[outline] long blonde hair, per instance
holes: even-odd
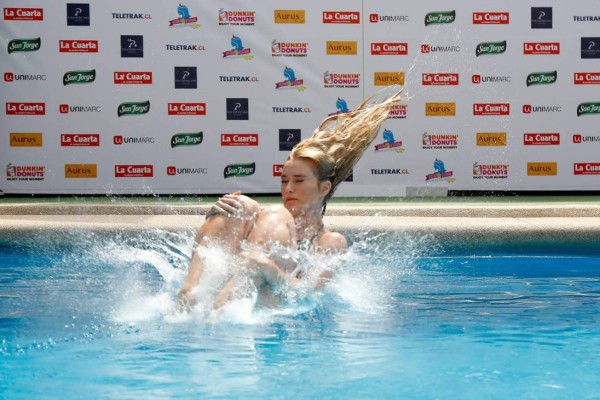
[[[312,160],[316,167],[319,181],[329,180],[332,184],[332,188],[324,200],[324,206],[331,197],[336,189],[351,173],[353,168],[376,137],[383,122],[388,116],[393,104],[401,100],[401,94],[402,90],[397,87],[386,88],[387,94],[391,91],[393,95],[384,96],[383,100],[370,103],[376,95],[381,95],[381,92],[366,99],[351,111],[330,116],[324,119],[311,137],[294,146],[287,160],[300,158]]]

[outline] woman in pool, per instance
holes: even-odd
[[[281,190],[283,205],[262,210],[256,201],[237,192],[221,197],[209,211],[203,224],[198,230],[187,278],[178,294],[180,304],[186,307],[193,306],[196,302],[192,292],[204,275],[205,261],[202,248],[214,243],[238,258],[240,269],[226,284],[216,297],[213,307],[218,309],[240,293],[243,277],[254,285],[263,304],[276,304],[276,298],[273,289],[282,284],[293,285],[303,278],[304,274],[298,271],[294,258],[282,256],[288,250],[300,249],[325,254],[343,251],[347,246],[346,238],[340,233],[332,232],[324,226],[323,220],[326,204],[339,184],[345,180],[366,149],[376,137],[382,122],[386,119],[393,104],[400,100],[400,90],[395,90],[393,95],[380,102],[368,104],[369,98],[351,111],[331,116],[324,120],[311,136],[294,147],[284,165],[282,173]],[[317,277],[316,288],[322,286],[331,276],[331,270],[326,270]]]

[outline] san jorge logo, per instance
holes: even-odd
[[[15,39],[9,41],[8,46],[8,53],[10,54],[16,52],[29,52],[38,51],[41,47],[41,38],[37,38]]]
[[[450,11],[439,11],[427,13],[424,20],[426,26],[437,24],[449,24],[454,22],[456,18],[456,13],[454,9]]]
[[[249,176],[255,174],[256,166],[255,161],[251,163],[237,164],[230,164],[225,167],[224,172],[224,177],[225,179],[233,177],[240,177]]]
[[[195,146],[201,144],[203,140],[203,132],[201,131],[196,133],[179,133],[172,136],[171,141],[171,148],[179,147],[184,146]]]
[[[80,84],[91,83],[95,81],[96,75],[96,71],[94,68],[93,70],[75,71],[70,71],[66,72],[63,76],[63,84],[64,86],[72,84]]]
[[[224,59],[243,58],[249,61],[253,59],[252,50],[249,48],[244,48],[242,40],[239,36],[233,35],[230,41],[232,47],[234,47],[230,50],[224,51],[222,58]]]
[[[118,108],[118,117],[125,116],[136,115],[140,115],[148,113],[150,109],[150,101],[146,101],[144,102],[131,102],[121,103]]]
[[[377,144],[374,147],[374,151],[380,153],[382,152],[393,151],[397,153],[402,153],[406,150],[402,146],[402,141],[395,140],[394,133],[390,130],[386,128],[382,133],[383,137],[383,143]]]
[[[285,88],[295,89],[299,91],[303,91],[307,88],[303,85],[305,80],[301,79],[298,79],[295,74],[294,70],[286,66],[283,72],[285,79],[284,81],[276,82],[275,87],[276,90],[287,89]]]
[[[505,52],[507,48],[507,43],[505,39],[504,41],[494,42],[483,42],[478,44],[476,48],[476,56],[478,57],[484,55],[494,55],[501,54]]]
[[[584,115],[600,115],[600,102],[587,102],[585,103],[581,103],[577,108],[577,115],[578,117]]]
[[[169,21],[169,27],[190,27],[197,30],[201,26],[198,22],[198,17],[191,17],[188,7],[180,3],[177,9],[177,12],[180,18],[174,19]]]
[[[553,71],[549,72],[535,72],[528,75],[526,82],[527,87],[534,85],[546,85],[555,83],[557,79],[557,71]]]

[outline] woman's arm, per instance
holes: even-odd
[[[329,255],[333,255],[342,253],[346,251],[348,247],[345,236],[337,232],[325,232],[318,240],[315,250],[317,253]],[[315,289],[319,290],[329,282],[334,275],[334,271],[331,269],[327,269],[322,272],[319,275],[315,285]]]

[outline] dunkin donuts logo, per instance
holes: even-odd
[[[13,165],[12,163],[8,163],[6,169],[6,181],[43,181],[45,178],[45,166],[41,165]]]
[[[97,53],[99,46],[99,40],[59,40],[59,52],[64,53]]]
[[[168,103],[167,110],[169,115],[206,115],[206,103]]]
[[[360,73],[337,73],[325,71],[323,78],[324,88],[356,88],[360,87]]]
[[[307,57],[308,53],[308,42],[280,42],[274,39],[271,44],[271,51],[272,57]]]
[[[477,162],[473,162],[473,179],[503,179],[508,178],[509,168],[509,164],[480,164]]]
[[[4,20],[9,21],[43,21],[44,17],[44,12],[43,8],[20,8],[4,8]]]
[[[456,149],[458,146],[458,142],[459,134],[454,134],[431,133],[425,132],[422,135],[422,149]]]
[[[218,12],[218,22],[220,26],[253,26],[255,23],[255,11],[228,11],[220,8]]]
[[[356,11],[323,11],[322,16],[324,24],[360,24],[360,12]]]

